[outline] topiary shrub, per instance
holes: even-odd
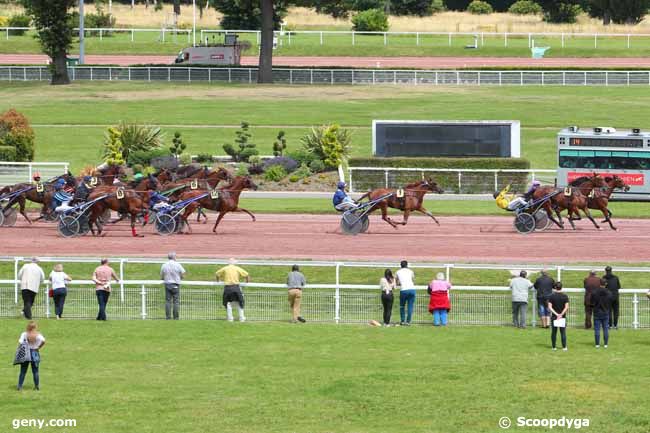
[[[3,159],[12,161],[23,162],[33,161],[34,157],[35,148],[34,144],[35,138],[34,132],[25,116],[14,109],[10,109],[0,115],[0,146],[14,148],[13,152],[5,150],[3,158],[13,158],[11,159]]]
[[[239,163],[235,171],[235,176],[247,176],[250,174],[248,165],[245,163]]]
[[[16,14],[9,18],[7,23],[8,27],[29,27],[31,23],[31,17],[27,15],[23,14]],[[27,30],[19,29],[15,30],[10,30],[9,34],[19,36],[24,35]]]
[[[299,165],[306,164],[308,167],[312,161],[318,159],[318,156],[310,152],[305,149],[297,149],[287,152],[286,151],[286,156],[291,158],[296,161]]]
[[[268,160],[264,162],[263,166],[265,171],[274,166],[278,165],[283,167],[287,173],[292,173],[298,166],[298,162],[288,157],[280,156]]]
[[[287,174],[286,170],[280,165],[272,165],[269,169],[265,171],[264,176],[265,180],[269,181],[278,182],[285,178]]]
[[[308,134],[301,139],[304,148],[325,164],[325,167],[334,168],[338,167],[349,156],[351,136],[350,132],[336,124],[331,124],[312,129]]]
[[[309,165],[309,169],[310,169],[312,173],[320,173],[324,171],[325,171],[325,164],[320,160],[317,159],[312,161]]]
[[[213,158],[211,154],[204,153],[200,153],[196,156],[195,160],[196,162],[202,164],[206,164],[204,163],[210,164],[213,162]]]
[[[539,4],[532,0],[519,0],[511,5],[507,12],[517,15],[537,15],[542,13],[542,8]]]
[[[389,29],[388,18],[382,9],[371,9],[359,12],[352,17],[353,30],[360,32],[384,32]]]
[[[127,165],[131,167],[135,165],[139,165],[144,166],[152,165],[152,161],[156,159],[168,157],[174,158],[171,154],[169,150],[170,149],[160,148],[158,149],[148,150],[144,150],[132,151],[129,155],[127,161]]]
[[[493,13],[493,9],[491,5],[485,1],[479,0],[474,0],[468,5],[467,12],[473,14],[480,15],[485,14],[489,14]]]
[[[241,122],[240,129],[235,132],[236,136],[235,140],[236,146],[229,143],[224,144],[223,147],[224,152],[232,157],[235,162],[248,162],[250,157],[259,154],[258,150],[256,148],[256,144],[250,142],[252,135],[249,131],[250,126],[249,122]]]

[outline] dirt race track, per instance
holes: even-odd
[[[578,221],[578,231],[553,229],[529,235],[520,235],[512,228],[512,218],[500,217],[440,217],[441,227],[436,226],[429,218],[412,217],[407,225],[396,230],[380,220],[379,216],[372,216],[369,233],[356,236],[344,236],[339,229],[340,218],[334,215],[259,215],[255,223],[245,215],[229,215],[222,221],[218,236],[211,233],[214,214],[210,214],[209,224],[193,224],[194,233],[190,235],[159,236],[150,225],[141,230],[145,237],[132,238],[129,225],[125,222],[107,226],[105,238],[94,238],[89,236],[67,239],[60,237],[53,223],[39,222],[30,228],[23,219],[14,228],[0,228],[0,255],[29,255],[34,254],[68,256],[160,256],[173,249],[183,256],[226,258],[232,256],[244,258],[339,260],[396,260],[404,258],[420,261],[454,262],[518,263],[615,262],[646,262],[650,256],[650,220],[618,220],[619,232],[604,228],[599,232],[587,221]]]

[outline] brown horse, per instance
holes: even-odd
[[[138,181],[133,182],[129,185],[129,189],[132,189],[141,194],[142,197],[148,196],[148,191],[155,191],[160,190],[161,186],[161,182],[153,175],[149,175]]]
[[[93,174],[94,177],[96,177],[101,185],[105,185],[112,186],[115,179],[122,180],[126,175],[124,167],[120,165],[108,165],[104,164],[96,168],[95,172]]]
[[[398,224],[406,225],[411,212],[416,211],[420,212],[430,217],[439,225],[440,225],[434,215],[423,207],[423,200],[426,193],[433,192],[440,194],[444,192],[431,178],[406,185],[403,189],[403,197],[398,197],[398,190],[382,188],[373,190],[360,197],[358,201],[368,198],[369,201],[377,200],[384,196],[389,196],[375,203],[370,210],[370,213],[380,208],[382,215],[382,219],[396,229]],[[396,222],[388,217],[388,207],[403,210],[403,222]]]
[[[102,225],[98,223],[98,219],[108,209],[115,211],[119,214],[128,214],[131,218],[131,222],[132,236],[137,237],[138,235],[135,228],[137,216],[143,213],[148,214],[149,208],[147,200],[141,197],[139,193],[133,190],[126,190],[120,187],[112,186],[101,186],[94,189],[88,197],[88,202],[105,195],[107,197],[93,204],[90,210],[89,223],[90,230],[95,237],[97,235],[102,236]],[[93,226],[97,227],[97,234],[93,227]],[[119,197],[123,194],[122,198]]]
[[[54,193],[54,183],[59,179],[63,179],[68,183],[72,185],[76,184],[74,177],[69,172],[43,183],[41,192],[35,183],[21,183],[5,187],[0,190],[0,196],[7,193],[24,191],[11,199],[4,207],[8,208],[18,203],[19,213],[31,224],[33,222],[27,215],[25,209],[27,200],[35,203],[42,204],[41,213],[39,217],[33,220],[36,221],[53,214],[53,210],[50,207]]]
[[[624,191],[629,191],[630,187],[619,176],[615,175],[612,177],[604,177],[605,185],[595,190],[593,195],[588,197],[588,207],[591,209],[600,210],[606,219],[602,222],[607,222],[612,230],[618,230],[613,224],[611,218],[613,213],[608,209],[608,205],[611,195],[615,189],[621,189]]]
[[[218,189],[218,197],[214,199],[210,196],[210,191],[202,190],[190,190],[183,193],[180,198],[181,201],[198,197],[204,195],[204,197],[188,205],[181,217],[184,222],[187,226],[190,233],[191,228],[188,222],[188,217],[199,207],[215,211],[219,214],[212,231],[215,233],[218,225],[225,215],[230,212],[243,212],[251,216],[252,220],[256,220],[255,216],[248,210],[239,207],[239,200],[241,192],[245,189],[251,189],[256,190],[257,186],[249,176],[238,176],[233,179],[231,183],[222,188]]]
[[[220,181],[228,181],[232,180],[232,175],[225,168],[219,167],[220,168],[209,170],[206,174],[205,170],[201,171],[201,177],[191,177],[164,184],[163,187],[166,190],[171,190],[175,189],[176,191],[169,195],[170,200],[177,200],[183,192],[192,187],[193,183],[198,188],[206,190],[216,188]],[[207,216],[199,206],[197,214],[197,222],[199,222],[202,215],[204,219],[204,223],[207,223]]]

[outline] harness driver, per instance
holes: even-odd
[[[56,212],[62,212],[71,208],[69,204],[73,197],[66,189],[66,182],[63,178],[56,181],[54,186],[55,192],[52,198],[50,208]]]
[[[343,212],[357,207],[357,203],[346,193],[345,189],[347,185],[345,182],[341,181],[337,185],[337,190],[333,196],[332,200],[334,208],[338,211]]]
[[[518,197],[513,193],[509,193],[511,186],[510,184],[498,193],[494,193],[493,196],[498,207],[508,211],[514,211],[522,207],[527,206],[532,199],[534,193],[541,185],[540,181],[535,180],[527,192],[522,196]]]

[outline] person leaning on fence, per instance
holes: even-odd
[[[592,325],[592,315],[593,311],[591,297],[592,293],[596,290],[601,286],[601,279],[597,276],[597,272],[595,270],[591,270],[587,278],[585,278],[583,286],[585,291],[584,296],[585,320],[585,329],[591,329]]]
[[[549,299],[548,303],[548,307],[551,312],[551,329],[552,327],[551,336],[552,350],[556,350],[557,331],[560,330],[562,346],[564,351],[568,350],[567,346],[566,325],[566,317],[569,307],[569,299],[567,295],[562,292],[562,283],[558,281],[555,283],[554,290]],[[564,319],[564,326],[556,326],[561,323],[555,321],[559,319]]]
[[[27,371],[30,365],[31,366],[35,390],[39,390],[40,388],[39,374],[40,354],[40,350],[45,344],[45,339],[39,331],[36,322],[30,321],[27,325],[26,331],[22,333],[18,341],[19,344],[26,344],[29,349],[29,361],[20,362],[20,370],[17,388],[18,391],[22,390]]]
[[[180,284],[186,272],[182,265],[176,261],[176,252],[168,252],[168,261],[161,266],[160,276],[163,281],[165,289],[165,296],[166,302],[165,307],[166,319],[168,320],[172,319],[172,303],[173,305],[173,320],[179,320],[180,292]]]
[[[396,273],[396,282],[399,287],[400,285],[400,325],[405,326],[410,326],[416,297],[415,284],[414,280],[415,276],[413,271],[408,268],[408,262],[404,259],[400,264],[400,268]],[[406,315],[405,312],[405,306],[406,308]]]
[[[619,292],[621,288],[621,284],[619,278],[613,274],[611,266],[607,266],[605,269],[605,274],[603,278],[605,282],[605,287],[611,295],[611,309],[609,313],[609,327],[611,328],[618,329],[618,323],[620,310],[619,297]]]
[[[303,290],[306,284],[306,280],[304,276],[300,271],[298,265],[293,265],[291,272],[287,275],[288,298],[289,305],[292,311],[292,323],[305,323],[306,321],[300,314],[301,301]]]
[[[39,291],[40,285],[46,278],[42,269],[38,264],[38,260],[36,257],[32,257],[29,263],[22,266],[18,274],[18,278],[20,281],[21,293],[24,305],[22,313],[26,319],[31,320],[32,318],[32,308],[35,298]]]
[[[391,270],[386,268],[384,275],[380,280],[381,296],[381,300],[383,308],[383,322],[384,326],[390,326],[392,311],[394,300],[394,296],[393,292],[396,287],[395,279]]]
[[[452,287],[450,282],[445,277],[444,273],[440,272],[437,275],[435,280],[431,281],[428,287],[428,293],[430,294],[430,298],[428,310],[433,315],[433,326],[447,326],[447,317],[451,307],[450,304],[449,291]]]
[[[62,318],[63,310],[67,293],[67,284],[72,280],[63,270],[63,264],[56,264],[48,277],[51,284],[52,291],[55,308],[55,313],[57,320]]]
[[[119,283],[119,279],[112,268],[109,265],[109,260],[105,258],[101,260],[100,266],[95,269],[92,279],[96,285],[96,294],[98,302],[99,311],[96,320],[107,321],[106,313],[106,309],[111,292],[111,280],[114,280]]]
[[[538,312],[542,326],[542,328],[548,328],[550,325],[550,311],[548,308],[548,299],[552,293],[555,282],[553,278],[549,276],[547,270],[542,270],[540,276],[535,280],[534,287],[536,291],[536,297],[538,305]]]
[[[605,281],[603,280],[602,285],[591,294],[591,299],[593,311],[594,327],[595,347],[600,348],[600,330],[602,326],[604,347],[607,348],[609,339],[609,315],[611,311],[613,296],[605,287]]]
[[[532,282],[526,278],[528,273],[522,269],[518,277],[513,278],[510,283],[510,287],[512,294],[512,312],[513,324],[516,328],[523,329],[526,327],[526,319],[528,304],[528,291],[535,287]]]
[[[228,322],[232,322],[234,319],[232,311],[232,304],[234,303],[238,310],[239,322],[245,322],[244,307],[244,297],[240,287],[240,278],[245,278],[246,283],[250,282],[250,277],[248,272],[236,265],[236,260],[231,258],[228,265],[219,269],[216,273],[216,281],[224,281],[224,287],[222,299],[223,306],[226,308]]]

